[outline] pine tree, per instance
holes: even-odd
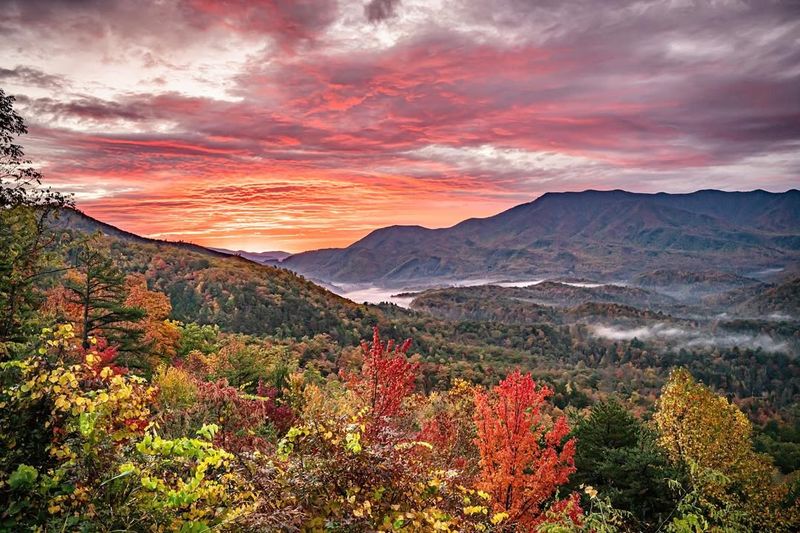
[[[655,443],[655,435],[617,401],[613,399],[594,404],[587,417],[578,422],[572,435],[577,441],[575,457],[576,472],[570,479],[570,484],[575,490],[582,486],[591,486],[603,496],[608,497],[615,508],[631,512],[633,517],[639,521],[637,528],[647,529],[660,523],[675,506],[676,502],[667,484],[667,479],[681,479],[678,470],[670,466],[666,456]]]
[[[144,318],[146,314],[142,309],[125,305],[128,292],[125,275],[99,245],[94,238],[77,247],[72,253],[77,275],[67,276],[64,281],[68,302],[80,308],[79,328],[84,349],[90,348],[90,336],[99,336],[104,338],[111,344],[117,346],[120,352],[135,352],[142,348],[140,341],[142,330],[129,325]]]

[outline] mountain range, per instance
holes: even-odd
[[[715,325],[721,320],[738,320],[736,328],[751,327],[775,333],[783,338],[794,338],[795,324],[800,312],[800,278],[796,274],[797,263],[771,268],[782,272],[772,283],[764,279],[763,264],[744,262],[745,254],[731,256],[741,259],[742,269],[761,276],[746,276],[709,268],[683,269],[670,264],[632,276],[629,282],[620,284],[598,283],[584,277],[554,276],[552,281],[453,287],[398,295],[409,299],[411,310],[382,305],[358,305],[284,268],[261,264],[242,256],[189,243],[164,241],[142,237],[94,219],[78,211],[66,210],[52,223],[59,228],[82,234],[101,233],[118,266],[127,272],[145,275],[149,287],[168,295],[172,306],[172,319],[215,325],[226,331],[286,337],[312,337],[322,333],[343,344],[350,344],[369,334],[369,328],[376,323],[392,329],[398,336],[409,336],[423,326],[433,336],[420,339],[425,349],[435,350],[434,338],[445,328],[458,328],[462,321],[511,324],[623,323],[637,327],[648,321]],[[789,261],[797,249],[772,247],[775,255]],[[759,230],[764,240],[787,232]],[[431,322],[432,317],[445,322]]]
[[[765,191],[735,192],[704,190],[686,194],[642,194],[618,190],[551,193],[488,218],[472,218],[448,228],[432,229],[419,226],[392,226],[376,230],[346,248],[325,249],[292,255],[280,264],[312,279],[335,283],[371,283],[389,287],[464,279],[511,280],[576,276],[602,281],[627,280],[668,267],[677,272],[703,272],[730,277],[727,281],[735,283],[738,276],[758,277],[759,273],[796,273],[800,264],[800,190],[793,189],[780,194]]]

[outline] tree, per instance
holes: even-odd
[[[124,305],[131,308],[142,309],[145,313],[143,320],[129,326],[133,329],[139,329],[142,333],[142,344],[147,347],[148,357],[146,361],[141,361],[139,365],[134,364],[130,366],[144,367],[149,371],[155,368],[160,362],[172,360],[177,354],[177,350],[180,334],[178,327],[174,322],[169,320],[172,308],[168,297],[160,292],[149,290],[144,276],[140,274],[127,275],[125,282],[127,294]]]
[[[474,480],[478,465],[477,457],[478,453],[475,443],[476,429],[473,419],[475,386],[461,379],[455,379],[447,392],[433,392],[428,396],[427,401],[418,411],[420,430],[418,440],[430,443],[433,447],[431,454],[434,463],[444,470],[457,470],[470,482]]]
[[[479,487],[490,494],[495,510],[509,514],[508,522],[531,528],[546,520],[546,506],[556,493],[559,486],[564,485],[574,470],[575,439],[564,441],[569,432],[565,417],[560,417],[548,428],[542,410],[553,391],[546,387],[538,387],[529,374],[522,375],[517,369],[490,392],[479,391],[475,394],[477,437],[475,442],[479,449],[481,470]],[[566,506],[563,500],[551,506],[559,509]]]
[[[638,529],[649,528],[660,523],[675,506],[676,502],[667,485],[667,479],[680,479],[678,470],[671,467],[666,456],[655,442],[655,435],[617,401],[613,399],[594,404],[587,416],[578,422],[572,434],[577,441],[575,457],[576,473],[570,478],[570,486],[577,488],[581,486],[590,486],[609,499],[613,507],[629,512],[639,521]]]
[[[30,335],[35,313],[43,300],[39,285],[46,276],[64,270],[55,253],[61,241],[61,234],[51,229],[50,219],[62,209],[73,205],[71,198],[41,186],[41,175],[24,155],[22,147],[14,142],[17,137],[28,133],[22,117],[13,109],[14,96],[7,96],[0,88],[0,343],[20,342]]]
[[[201,325],[194,323],[187,323],[189,324],[179,325],[179,338],[177,351],[177,355],[181,357],[185,357],[193,351],[198,351],[206,355],[215,352],[219,349],[219,339],[220,333],[219,326],[215,325]]]
[[[345,371],[340,372],[347,383],[348,388],[367,405],[372,420],[377,421],[399,414],[403,399],[413,390],[419,365],[415,362],[408,361],[405,355],[410,347],[410,338],[397,347],[392,340],[382,343],[378,329],[374,326],[372,345],[363,340],[361,345],[364,361],[361,372],[352,374]]]
[[[699,518],[719,527],[728,527],[728,521],[745,524],[754,530],[792,530],[788,516],[780,506],[786,495],[786,487],[772,483],[775,471],[769,458],[754,451],[752,447],[752,426],[744,414],[734,405],[705,386],[696,382],[687,370],[679,369],[672,372],[659,400],[655,418],[660,434],[659,441],[671,459],[686,467],[690,485],[686,494],[695,500],[697,509],[703,514]]]
[[[64,282],[67,302],[80,308],[80,315],[77,320],[84,350],[90,347],[89,337],[100,336],[119,348],[120,352],[132,352],[142,348],[139,343],[142,333],[137,327],[131,327],[130,323],[140,321],[146,314],[144,310],[126,305],[128,290],[124,273],[116,267],[112,259],[104,252],[94,238],[78,246],[73,252],[73,259],[75,266],[74,275],[66,276]]]
[[[32,196],[43,194],[30,187],[41,183],[41,173],[36,170],[31,161],[26,159],[22,147],[14,142],[16,138],[27,133],[27,128],[22,117],[14,110],[13,105],[15,98],[0,89],[0,207],[5,208],[32,204]]]
[[[56,252],[60,246],[61,235],[50,229],[45,211],[36,211],[31,207],[17,207],[0,209],[0,342],[20,342],[31,336],[36,327],[37,318],[36,313],[44,299],[42,286],[48,275],[66,270]]]

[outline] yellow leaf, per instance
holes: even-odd
[[[503,521],[504,520],[509,517],[508,513],[502,512],[493,515],[490,520],[492,524],[496,525]]]

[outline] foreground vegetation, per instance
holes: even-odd
[[[761,386],[772,406],[788,407],[794,398],[775,395],[777,374],[735,379],[762,354],[715,357],[712,369],[693,366],[668,372],[675,362],[636,343],[595,346],[571,326],[446,321],[393,308],[355,306],[287,272],[202,254],[196,250],[101,236],[57,223],[70,215],[70,199],[36,186],[41,178],[13,141],[25,128],[2,92],[0,228],[0,530],[77,531],[707,531],[793,531],[800,527],[797,480],[778,425],[754,440],[752,424],[739,407],[693,377],[692,372],[740,397]],[[775,358],[776,369],[791,381],[795,363]],[[788,461],[778,471],[771,456],[757,452],[754,445]],[[416,341],[382,341],[381,334]],[[712,382],[730,370],[730,383]]]
[[[3,528],[100,531],[312,530],[345,531],[401,530],[520,531],[703,531],[792,531],[799,525],[795,488],[790,479],[780,479],[769,457],[753,451],[751,424],[740,410],[680,369],[672,373],[651,420],[640,420],[615,400],[600,402],[582,413],[553,407],[551,389],[516,371],[490,389],[456,379],[449,388],[426,395],[417,392],[418,361],[406,355],[409,345],[382,342],[378,334],[342,362],[341,373],[324,376],[312,366],[301,367],[296,350],[306,349],[238,335],[220,334],[214,327],[165,323],[177,334],[150,346],[158,355],[141,367],[142,378],[119,364],[120,351],[94,335],[84,349],[80,321],[46,329],[17,356],[1,363],[0,497]]]

